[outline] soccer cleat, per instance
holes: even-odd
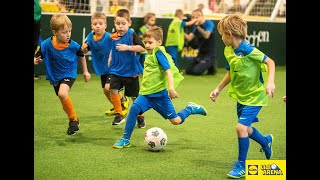
[[[125,122],[125,120],[124,116],[119,114],[115,114],[115,117],[112,123],[112,125],[118,125],[124,122]]]
[[[185,107],[188,108],[188,106],[191,110],[191,114],[200,114],[206,116],[207,114],[207,110],[202,106],[192,102],[188,102],[187,106]]]
[[[107,115],[111,116],[115,114],[114,108],[112,108],[107,110],[106,109],[105,115]]]
[[[144,119],[144,116],[138,116],[137,119],[137,127],[140,128],[145,128],[146,127],[146,123]]]
[[[245,176],[245,167],[243,167],[239,161],[237,161],[234,166],[232,170],[227,173],[227,176],[231,178],[237,179]]]
[[[69,126],[67,132],[68,135],[72,135],[76,133],[79,129],[79,124],[80,126],[79,122],[79,118],[78,121],[73,121],[75,120],[71,119],[69,121]]]
[[[123,139],[121,139],[112,146],[117,149],[118,149],[126,147],[126,148],[131,146],[130,141],[130,140],[122,138]]]
[[[125,101],[120,103],[122,103],[122,109],[128,109],[129,107],[129,97],[125,96]]]
[[[260,152],[264,152],[267,159],[270,159],[271,158],[273,153],[272,148],[273,137],[272,134],[269,134],[264,137],[266,137],[268,142],[266,147],[262,147],[260,150]]]
[[[129,100],[127,96],[126,99],[124,102],[121,102],[122,109],[122,113],[124,116],[128,113],[129,107]],[[116,114],[115,113],[114,108],[113,108],[106,110],[105,115],[111,116]]]

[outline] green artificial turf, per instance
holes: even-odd
[[[181,98],[174,99],[173,103],[177,112],[184,108],[189,101],[201,104],[208,110],[208,116],[190,115],[183,124],[176,126],[165,120],[155,111],[151,109],[144,114],[148,126],[144,129],[134,129],[131,139],[131,148],[115,149],[111,146],[122,137],[125,123],[118,126],[112,126],[113,116],[107,116],[103,113],[112,106],[103,93],[100,82],[100,77],[93,74],[91,80],[85,83],[82,75],[78,75],[77,79],[72,88],[70,95],[76,112],[80,120],[80,131],[75,135],[71,136],[67,135],[68,119],[57,96],[56,96],[53,88],[43,75],[41,80],[34,80],[34,179],[39,180],[64,179],[85,179],[185,179],[227,179],[226,173],[231,170],[233,161],[237,161],[238,153],[238,143],[235,128],[237,123],[236,108],[236,101],[229,97],[227,93],[229,84],[220,94],[215,104],[209,98],[210,93],[224,77],[226,70],[220,68],[215,76],[196,76],[184,75],[184,79],[176,90]],[[275,77],[276,90],[275,97],[269,101],[269,105],[261,110],[258,116],[260,122],[253,125],[263,134],[272,133],[274,138],[272,159],[281,160],[286,160],[286,105],[282,100],[282,96],[286,95],[286,67],[277,67]],[[165,131],[168,137],[168,142],[164,151],[158,152],[147,151],[143,143],[145,131],[152,127],[160,127]],[[265,155],[259,151],[261,147],[251,139],[247,159],[258,160],[265,160]]]

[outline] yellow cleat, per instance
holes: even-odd
[[[123,116],[124,116],[128,113],[129,109],[129,99],[130,98],[126,97],[126,101],[121,103]],[[105,115],[111,116],[116,114],[115,113],[114,108],[113,108],[106,110]]]
[[[113,108],[106,110],[105,115],[111,116],[115,114],[114,108]]]
[[[122,103],[122,108],[125,109],[123,108],[128,109],[129,107],[129,97],[126,96],[126,101]]]

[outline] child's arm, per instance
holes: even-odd
[[[175,91],[174,87],[174,83],[173,74],[171,69],[168,69],[165,71],[168,79],[168,89],[169,95],[171,99],[174,99],[179,97],[179,94]]]
[[[196,23],[197,21],[197,19],[191,19],[190,21],[186,22],[185,26],[186,24],[186,26],[190,26]]]
[[[275,73],[275,63],[271,58],[267,57],[265,61],[263,62],[267,64],[268,70],[268,79],[266,87],[266,92],[268,95],[268,96],[273,98],[274,97],[275,85],[274,81]]]
[[[209,96],[212,101],[215,102],[216,102],[216,100],[219,94],[223,89],[226,85],[228,85],[231,79],[230,78],[230,72],[228,71],[222,80],[216,88],[211,92]]]
[[[88,71],[86,60],[86,58],[84,56],[82,57],[79,56],[78,58],[81,62],[83,71],[83,75],[86,83],[87,82],[91,79],[91,76],[89,72]]]
[[[142,52],[146,50],[140,45],[131,45],[121,44],[117,44],[116,49],[119,51],[127,51]]]
[[[144,46],[144,44],[139,36],[135,33],[134,32],[132,39],[133,37],[133,45],[119,44],[117,44],[116,49],[119,51],[128,51],[141,52],[145,51]]]
[[[91,76],[89,72],[88,71],[86,60],[86,59],[80,47],[79,49],[76,54],[77,54],[79,62],[80,60],[81,62],[83,71],[83,75],[86,83],[87,82],[90,80]]]

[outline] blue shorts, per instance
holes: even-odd
[[[172,119],[177,117],[179,115],[177,115],[171,100],[169,96],[168,95],[164,96],[156,97],[151,97],[143,95],[139,95],[133,103],[139,105],[143,113],[147,111],[152,108],[156,111],[165,119]]]
[[[237,109],[238,123],[239,123],[246,126],[251,126],[251,124],[255,122],[259,122],[259,118],[258,120],[257,116],[260,111],[262,107],[263,106],[253,106],[243,105],[239,103],[237,103]]]

